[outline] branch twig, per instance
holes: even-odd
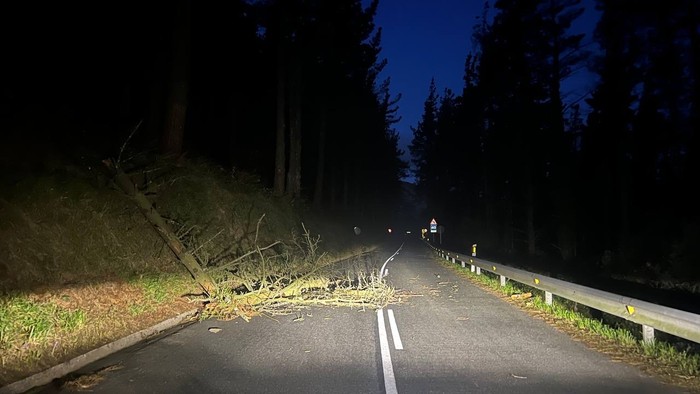
[[[258,220],[256,227],[255,241],[254,244],[257,245],[259,231],[260,225],[262,221],[266,214],[262,214],[262,215]]]
[[[119,167],[121,163],[121,157],[126,146],[135,133],[139,128],[141,125],[143,121],[143,119],[142,118],[134,128],[128,137],[125,141],[120,150],[117,160],[115,164],[116,167]]]
[[[233,266],[238,262],[248,256],[252,254],[257,253],[260,251],[268,249],[276,245],[281,243],[281,241],[275,241],[275,242],[265,247],[261,248],[257,248],[254,250],[250,251],[230,262],[221,266],[216,267],[209,271],[214,271],[214,272],[222,270],[229,268]]]

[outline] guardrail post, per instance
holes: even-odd
[[[642,329],[643,341],[646,344],[650,344],[654,342],[655,340],[655,335],[654,328],[650,326],[644,325],[642,325]]]
[[[504,275],[500,275],[500,283],[501,287],[505,287],[506,285],[506,277]]]
[[[456,262],[454,257],[452,257],[452,263],[455,264]]]
[[[548,305],[552,305],[552,293],[547,291],[545,291],[545,303]]]
[[[461,267],[464,268],[466,267],[466,265],[465,261],[461,261]]]
[[[471,264],[470,265],[470,269],[471,273],[475,273],[475,265]]]
[[[481,275],[481,268],[477,266],[476,269],[476,275]]]

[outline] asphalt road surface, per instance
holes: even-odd
[[[433,252],[417,239],[395,238],[382,253],[380,265],[403,245],[400,251],[387,265],[387,280],[404,295],[400,301],[381,310],[340,308],[313,308],[296,315],[253,318],[249,323],[242,320],[197,322],[170,331],[148,341],[105,358],[79,371],[86,374],[115,364],[121,368],[102,373],[104,379],[88,391],[96,393],[461,393],[679,393],[684,391],[657,382],[634,367],[613,361],[511,305],[478,288],[437,263]],[[48,385],[39,392],[67,392],[71,390]],[[211,327],[221,328],[219,333],[209,332]]]

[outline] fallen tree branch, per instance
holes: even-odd
[[[221,266],[218,266],[209,270],[212,272],[216,272],[230,268],[236,265],[240,261],[246,257],[250,255],[270,248],[276,245],[281,243],[281,241],[275,241],[275,242],[265,247],[261,248],[257,248],[254,250],[248,252],[232,261]]]
[[[143,119],[141,119],[132,131],[125,141],[120,150],[117,160],[115,164],[115,167],[119,167],[121,164],[121,158],[124,151],[128,143],[133,136],[139,128],[143,122]]]
[[[140,192],[136,186],[131,180],[113,160],[109,159],[102,161],[112,173],[116,184],[129,196],[134,200],[141,212],[179,260],[197,282],[209,296],[213,296],[216,292],[217,287],[215,283],[208,273],[203,270],[192,254],[188,252],[186,248],[144,194]]]

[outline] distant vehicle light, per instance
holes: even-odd
[[[392,233],[392,229],[390,228],[388,228],[388,233]]]
[[[411,234],[411,232],[412,231],[408,230],[407,229],[406,234]]]

